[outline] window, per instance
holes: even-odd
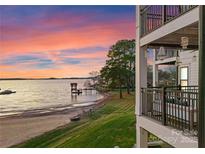
[[[188,67],[181,67],[180,72],[180,85],[183,86],[188,86]]]

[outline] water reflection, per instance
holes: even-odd
[[[83,93],[79,95],[71,95],[70,89],[71,91],[70,83],[73,82],[77,82],[79,87],[80,88],[84,88],[83,85],[85,81],[86,80],[80,79],[82,80],[71,80],[67,79],[65,80],[20,80],[4,81],[0,81],[0,85],[1,89],[6,89],[15,90],[16,92],[15,94],[7,95],[0,95],[0,116],[3,115],[7,115],[26,111],[27,110],[39,109],[46,108],[52,108],[50,107],[56,108],[56,107],[72,105],[72,104],[77,103],[93,102],[103,97],[99,94],[96,94],[96,91],[83,91]]]

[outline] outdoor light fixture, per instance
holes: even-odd
[[[157,57],[161,60],[163,60],[166,56],[166,52],[164,47],[160,47],[159,50],[158,55],[157,53]]]
[[[187,49],[187,47],[189,44],[189,38],[187,37],[181,37],[181,43],[182,49]]]

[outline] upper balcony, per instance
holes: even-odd
[[[166,24],[184,14],[196,7],[196,5],[175,5],[171,6],[161,5],[152,5],[148,6],[141,6],[140,9],[140,17],[141,27],[140,31],[141,37],[142,37],[148,34]]]

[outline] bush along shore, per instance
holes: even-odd
[[[124,92],[124,98],[120,99],[118,93],[113,91],[110,95],[109,99],[105,100],[105,105],[99,108],[94,110],[94,111],[83,116],[83,118],[79,121],[72,122],[64,126],[48,132],[36,137],[29,140],[23,143],[13,146],[14,147],[27,147],[31,148],[38,147],[57,147],[86,148],[98,148],[127,147],[125,148],[133,147],[136,142],[136,132],[135,125],[136,123],[134,111],[134,104],[135,100],[134,98],[134,94],[129,95]]]

